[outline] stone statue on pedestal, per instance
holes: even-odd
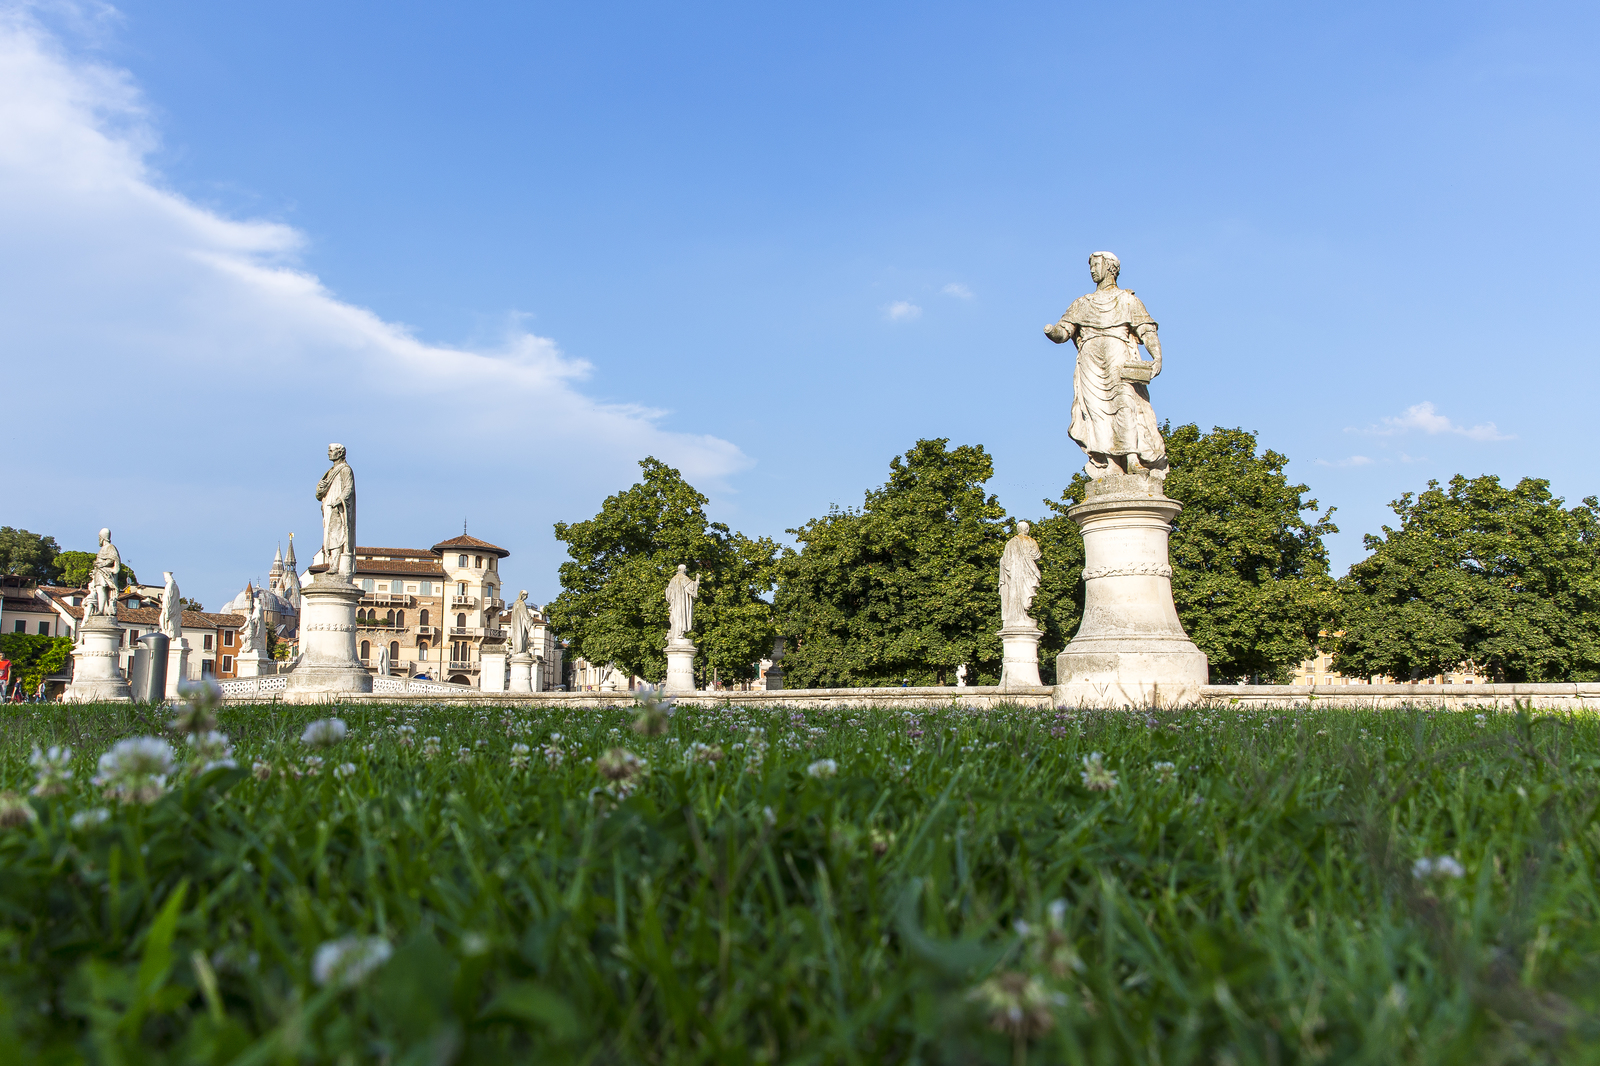
[[[109,528],[102,528],[99,532],[99,548],[90,573],[88,583],[88,593],[84,602],[84,622],[88,621],[91,616],[103,616],[114,621],[117,615],[118,576],[121,566],[120,553],[110,540]]]
[[[239,631],[240,642],[239,659],[258,659],[264,656],[265,634],[265,623],[262,613],[261,598],[257,596],[252,599],[252,606],[244,624]]]
[[[182,637],[182,610],[180,594],[173,572],[164,572],[165,587],[163,592],[160,616],[160,629],[174,646]]]
[[[509,611],[509,630],[510,650],[512,654],[528,654],[534,623],[534,612],[527,602],[528,590],[521,590]]]
[[[1027,612],[1041,580],[1039,564],[1042,553],[1037,541],[1029,536],[1030,524],[1021,520],[1017,524],[1017,534],[1008,541],[1001,556],[999,584],[1003,627],[1037,625]]]
[[[388,645],[380,642],[377,655],[376,674],[380,677],[389,677],[391,670],[391,659]]]
[[[1072,340],[1077,346],[1072,413],[1069,434],[1090,458],[1084,469],[1092,480],[1115,474],[1146,473],[1157,480],[1166,477],[1166,451],[1150,401],[1147,383],[1161,372],[1162,358],[1156,323],[1133,292],[1116,286],[1121,264],[1115,255],[1102,251],[1091,254],[1088,266],[1097,291],[1076,299],[1058,322],[1046,327],[1044,333],[1057,344]],[[1141,342],[1152,357],[1147,363],[1139,358],[1138,349]]]
[[[329,444],[328,457],[333,464],[317,483],[316,498],[322,503],[323,537],[322,560],[330,573],[347,577],[354,573],[354,560],[356,512],[356,498],[353,472],[346,459],[346,450],[342,444]]]
[[[669,606],[669,624],[668,641],[682,640],[693,625],[694,602],[697,597],[700,580],[699,574],[693,579],[687,578],[686,564],[678,564],[676,573],[670,580],[664,593]]]

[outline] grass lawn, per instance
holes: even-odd
[[[491,711],[351,705],[320,711],[272,706],[219,711],[236,767],[166,731],[171,711],[115,707],[21,707],[0,725],[0,1061],[140,1063],[1298,1063],[1600,1062],[1600,936],[1596,876],[1600,722],[1580,716],[1343,711],[1321,705],[1295,712],[1094,713],[680,710],[632,729],[638,711]],[[125,746],[97,785],[97,762],[119,739],[165,735],[177,762],[162,781],[162,746]],[[309,721],[333,713],[349,730],[319,749],[301,741]],[[56,771],[29,765],[34,747],[71,746]]]

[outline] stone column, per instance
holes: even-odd
[[[189,647],[187,640],[181,636],[169,644],[166,686],[166,698],[171,699],[179,698],[178,685],[189,680],[187,670]]]
[[[1079,632],[1057,658],[1056,704],[1065,707],[1175,707],[1193,703],[1208,680],[1208,660],[1184,632],[1172,599],[1168,541],[1171,523],[1182,507],[1164,496],[1159,479],[1135,475],[1111,475],[1090,483],[1085,501],[1067,511],[1082,529],[1085,548],[1085,608]]]
[[[62,697],[67,702],[81,703],[100,702],[132,702],[131,688],[119,667],[118,660],[123,631],[114,620],[102,615],[94,615],[79,625],[76,645],[73,651],[73,678]]]
[[[289,702],[322,702],[372,691],[373,677],[357,658],[355,615],[362,591],[344,576],[326,571],[315,575],[302,589],[303,608],[300,623],[300,656],[287,676],[285,698]]]
[[[532,654],[524,652],[511,655],[510,660],[510,670],[509,691],[520,693],[533,693],[532,673],[534,658]]]
[[[487,692],[500,692],[506,690],[506,656],[503,644],[492,649],[487,645],[480,650],[480,690]]]
[[[662,691],[667,695],[680,694],[691,694],[695,692],[694,671],[695,645],[688,638],[674,638],[668,640],[666,647],[667,671]]]
[[[1003,660],[1000,684],[1002,688],[1009,689],[1042,686],[1038,665],[1038,646],[1043,632],[1032,624],[1005,626],[999,632],[1003,646]]]

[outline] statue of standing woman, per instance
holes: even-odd
[[[84,601],[84,621],[92,615],[99,615],[115,620],[117,612],[118,577],[121,566],[120,552],[111,542],[109,528],[102,528],[99,532],[99,547],[89,575],[87,596]]]
[[[323,537],[322,560],[330,573],[347,577],[354,573],[356,499],[353,472],[346,459],[346,450],[342,444],[329,444],[328,455],[332,465],[317,483],[316,497],[322,503],[323,523]]]
[[[1042,553],[1037,541],[1029,535],[1030,523],[1020,520],[1017,524],[1017,534],[1008,541],[1001,557],[999,587],[1003,626],[1035,626],[1036,622],[1027,614],[1041,579],[1039,563]]]
[[[676,573],[669,581],[665,593],[669,608],[669,641],[682,640],[693,625],[693,609],[700,581],[699,573],[694,579],[687,578],[686,564],[678,564]]]
[[[1095,480],[1109,475],[1144,473],[1161,480],[1167,473],[1166,453],[1149,397],[1147,383],[1161,372],[1162,356],[1156,324],[1134,292],[1116,286],[1121,264],[1115,255],[1103,251],[1092,253],[1088,265],[1097,290],[1074,301],[1061,319],[1043,330],[1055,344],[1071,340],[1077,345],[1072,412],[1069,434],[1088,456],[1085,472]],[[1152,357],[1148,362],[1138,358],[1141,343]]]
[[[534,624],[534,611],[527,602],[528,590],[521,590],[519,595],[512,605],[509,612],[510,627],[510,649],[512,654],[529,654],[529,646]]]

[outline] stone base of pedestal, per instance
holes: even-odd
[[[693,643],[687,639],[668,640],[665,652],[667,660],[667,671],[663,686],[663,692],[668,695],[681,694],[691,694],[696,691],[694,679],[694,661],[696,649]]]
[[[1163,495],[1160,481],[1143,475],[1112,475],[1090,484],[1086,500],[1067,512],[1082,527],[1085,549],[1085,609],[1079,632],[1057,658],[1057,683],[1053,692],[1057,706],[1106,708],[1177,707],[1195,703],[1208,679],[1208,660],[1185,634],[1173,603],[1168,545],[1171,523],[1182,507]]]
[[[235,676],[240,678],[251,677],[270,676],[276,673],[276,663],[264,654],[259,655],[238,657],[235,661]]]
[[[130,687],[118,664],[122,630],[113,619],[96,615],[80,625],[73,654],[73,679],[62,696],[66,702],[81,703],[104,702],[131,702],[132,695]]]
[[[480,652],[480,664],[479,689],[485,692],[501,692],[507,690],[507,679],[505,646],[502,642],[491,646],[486,644]],[[496,647],[500,650],[490,650]]]
[[[303,588],[303,608],[300,623],[300,656],[286,678],[284,697],[287,702],[323,702],[371,692],[374,678],[356,656],[356,609],[363,592],[344,577],[330,572],[315,575]]]
[[[167,672],[165,694],[167,699],[179,699],[178,686],[188,680],[188,665],[189,645],[185,638],[181,637],[174,642],[169,643]]]
[[[524,653],[510,655],[510,674],[508,691],[522,693],[529,693],[533,692],[532,674],[534,658],[531,654]]]
[[[1024,687],[1035,688],[1042,685],[1038,662],[1038,645],[1043,633],[1034,625],[1004,626],[999,633],[1003,646],[1003,660],[1000,686],[1004,689]]]

